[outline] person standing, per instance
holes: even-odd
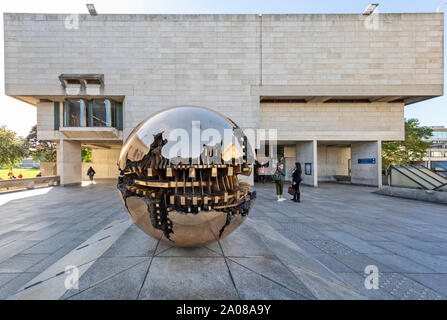
[[[292,173],[292,187],[294,190],[295,191],[292,201],[299,202],[300,202],[300,192],[299,185],[302,180],[301,174],[302,176],[302,171],[300,163],[296,162],[295,165],[295,167]]]
[[[260,182],[264,183],[265,181],[266,169],[262,164],[259,168],[258,172],[259,182]]]
[[[278,199],[277,201],[280,202],[286,200],[282,195],[283,193],[283,189],[285,177],[285,174],[284,165],[279,163],[278,162],[275,172],[272,177],[275,182],[276,192]]]
[[[93,178],[96,173],[92,167],[90,166],[87,172],[87,174],[89,177],[92,182],[93,180]]]

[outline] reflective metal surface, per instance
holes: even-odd
[[[117,184],[123,204],[132,220],[146,233],[176,246],[200,246],[224,237],[240,225],[248,214],[256,197],[255,192],[250,192],[250,185],[239,181],[237,175],[251,175],[251,165],[254,161],[253,152],[246,137],[233,121],[209,109],[187,106],[169,109],[156,114],[145,120],[136,127],[123,146],[119,161],[120,176]]]

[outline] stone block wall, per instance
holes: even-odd
[[[208,106],[228,116],[242,127],[263,127],[263,118],[270,118],[269,112],[258,103],[263,91],[273,95],[327,95],[345,93],[349,95],[403,95],[434,96],[443,94],[443,13],[405,14],[379,14],[377,29],[365,26],[365,17],[359,14],[237,15],[161,15],[101,14],[97,16],[60,14],[4,13],[5,51],[5,91],[7,95],[18,96],[50,95],[57,97],[65,94],[57,76],[63,73],[95,73],[104,74],[105,85],[103,95],[124,95],[124,140],[136,125],[150,115],[165,108],[178,105],[195,105]],[[304,119],[308,126],[326,124],[329,117],[340,127],[329,130],[345,139],[344,126],[355,121],[355,115],[360,109],[365,117],[355,124],[359,129],[361,139],[397,140],[402,138],[402,127],[396,119],[403,120],[403,104],[371,106],[332,106],[310,105],[298,112],[281,113],[275,121],[284,122],[289,118],[294,125]],[[60,139],[47,121],[52,110],[45,104],[39,105],[42,137]],[[314,139],[307,131],[295,134],[280,133],[288,140]],[[384,117],[373,115],[381,109]]]

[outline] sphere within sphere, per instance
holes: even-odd
[[[220,114],[207,108],[186,106],[164,110],[146,119],[137,126],[129,136],[122,148],[118,164],[120,172],[117,186],[123,204],[134,223],[147,234],[175,246],[201,246],[227,236],[243,222],[253,205],[256,193],[250,191],[250,184],[238,180],[238,175],[250,176],[254,158],[254,154],[244,133],[234,122]]]

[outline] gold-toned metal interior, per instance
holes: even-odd
[[[154,135],[149,146],[141,144],[138,148],[125,146],[126,150],[138,150],[131,155],[139,154],[132,158],[123,152],[120,159],[121,174],[118,184],[121,197],[130,217],[143,231],[152,236],[177,246],[200,246],[217,240],[227,235],[243,221],[254,203],[255,192],[250,192],[250,184],[239,181],[238,175],[250,176],[252,169],[249,164],[247,152],[249,145],[246,137],[238,137],[241,146],[240,150],[231,145],[224,148],[219,144],[212,146],[204,146],[199,157],[186,159],[168,158],[164,156],[162,151],[168,141],[163,138],[163,131]]]

